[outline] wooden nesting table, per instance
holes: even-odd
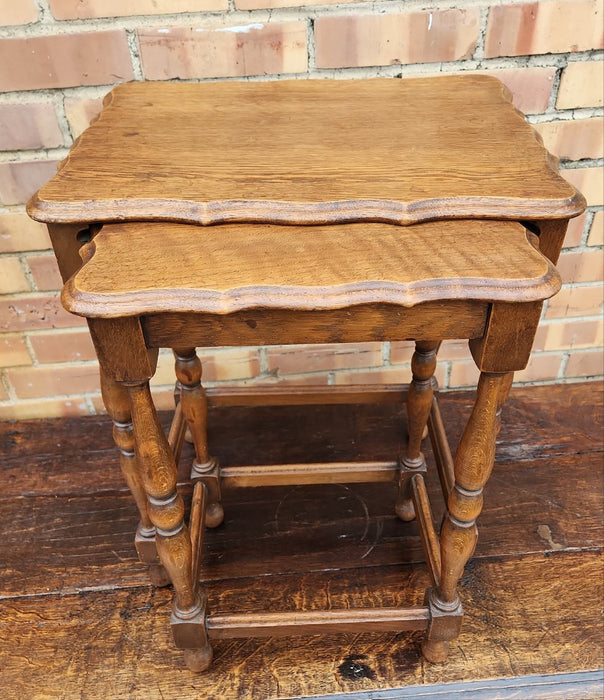
[[[584,210],[584,198],[557,174],[554,160],[511,104],[501,83],[488,77],[463,76],[437,79],[186,84],[127,84],[112,90],[100,118],[81,136],[57,174],[28,204],[30,216],[47,222],[65,285],[63,300],[69,310],[87,317],[100,362],[103,397],[114,424],[122,468],[142,516],[135,540],[141,559],[150,564],[154,582],[175,584],[172,630],[192,670],[204,669],[212,659],[208,638],[343,630],[426,629],[425,657],[442,662],[462,620],[456,584],[474,547],[484,485],[492,468],[499,415],[514,373],[527,363],[543,300],[557,291],[560,282],[554,267],[569,219]],[[395,479],[399,482],[397,512],[403,520],[417,516],[433,583],[423,608],[343,611],[206,615],[206,600],[197,583],[203,526],[222,522],[221,486]],[[414,339],[413,378],[407,394],[409,439],[406,452],[385,463],[220,468],[208,453],[206,435],[207,403],[195,346],[348,342]],[[443,338],[466,338],[481,373],[474,410],[453,461],[435,400],[433,377],[438,347]],[[160,431],[148,388],[159,347],[173,347],[181,398],[168,438]],[[448,513],[437,536],[421,476],[426,467],[419,443],[428,423]],[[191,476],[196,483],[189,531],[183,523],[183,505],[175,490],[175,461],[188,424],[197,450]],[[290,403],[332,400],[324,388],[292,392],[271,389],[233,392],[231,402]],[[357,401],[380,397],[378,386],[348,392]]]

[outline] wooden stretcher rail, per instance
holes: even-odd
[[[290,485],[346,483],[389,482],[397,480],[399,466],[397,461],[347,462],[237,466],[222,467],[220,471],[221,485],[228,487],[284,486]]]
[[[194,585],[198,585],[200,570],[205,522],[207,491],[205,485],[200,481],[195,483],[191,505],[190,524],[190,535],[192,546],[192,573]]]
[[[427,607],[416,606],[407,608],[395,608],[323,610],[299,612],[256,613],[242,614],[210,614],[205,621],[209,638],[219,639],[243,637],[278,637],[332,633],[358,632],[426,630],[429,622],[429,612]]]
[[[445,430],[436,395],[434,395],[431,410],[428,421],[428,430],[441,485],[443,496],[446,502],[454,484],[454,463]]]
[[[422,543],[430,575],[434,586],[438,587],[440,578],[441,566],[440,543],[434,527],[431,508],[423,477],[422,475],[418,474],[413,476],[411,480],[412,496]]]
[[[182,411],[181,403],[178,403],[175,409],[168,436],[168,441],[173,453],[176,457],[177,460],[180,455],[186,431],[186,423]]]
[[[306,405],[317,404],[321,405],[344,404],[403,403],[407,393],[407,385],[353,385],[344,387],[338,386],[308,386],[224,387],[213,387],[207,389],[208,402],[210,406],[266,406],[289,405]]]

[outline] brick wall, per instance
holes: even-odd
[[[588,212],[572,222],[560,263],[565,288],[546,306],[529,368],[517,374],[517,382],[561,382],[602,376],[603,154],[603,0],[542,0],[538,2],[481,0],[385,0],[381,1],[297,0],[0,0],[0,419],[88,413],[102,410],[93,350],[85,325],[61,310],[57,297],[60,281],[45,228],[25,217],[23,203],[52,173],[77,136],[99,110],[102,98],[115,82],[130,80],[192,80],[240,77],[253,79],[400,76],[479,71],[499,77],[513,92],[515,102],[542,134],[547,147],[560,157],[564,175],[588,197]],[[410,343],[372,343],[364,345],[329,347],[222,349],[203,352],[205,379],[210,382],[277,382],[346,384],[351,382],[406,381],[409,377]],[[475,381],[476,373],[464,342],[445,343],[437,376],[442,387],[466,387]],[[171,356],[162,354],[154,385],[161,404],[169,403],[173,376]]]

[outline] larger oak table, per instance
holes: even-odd
[[[505,87],[490,77],[464,76],[409,80],[241,82],[194,84],[126,84],[112,90],[99,119],[80,137],[55,177],[27,204],[30,216],[47,223],[64,281],[64,304],[88,319],[101,366],[102,393],[113,422],[123,470],[142,516],[135,542],[156,583],[175,583],[174,633],[193,670],[205,669],[212,656],[206,637],[311,632],[320,629],[428,629],[423,655],[431,661],[443,661],[462,617],[456,584],[474,545],[483,487],[492,467],[499,414],[515,371],[526,366],[543,299],[556,292],[560,282],[554,268],[569,219],[584,210],[584,198],[557,174],[555,160],[512,105]],[[221,523],[220,486],[390,479],[398,474],[397,513],[404,521],[417,517],[434,586],[421,610],[302,612],[289,616],[264,614],[208,616],[197,584],[202,526]],[[206,434],[207,399],[195,346],[383,340],[416,340],[407,400],[409,439],[404,453],[392,463],[272,466],[223,471],[208,453]],[[466,337],[481,373],[475,406],[454,460],[451,456],[434,394],[434,372],[440,339]],[[350,388],[338,396],[334,389],[279,389],[227,390],[225,403],[297,403],[386,400],[402,395],[397,387]],[[168,439],[160,435],[148,388],[159,346],[174,348],[181,398]],[[178,455],[187,424],[197,449],[191,477],[196,483],[190,535],[182,521],[182,507],[175,490],[174,456]],[[448,510],[439,539],[434,530],[421,475],[426,467],[420,444],[427,423]]]

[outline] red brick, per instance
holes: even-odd
[[[194,12],[228,10],[228,0],[50,0],[50,7],[54,17],[59,20],[86,19],[105,17],[115,17],[140,15],[174,14]]]
[[[42,400],[38,399],[18,402],[9,404],[4,406],[0,406],[0,420],[21,420],[52,417],[62,417],[86,415],[89,413],[88,407],[84,397],[76,397],[69,399],[56,399]]]
[[[604,169],[601,167],[588,167],[584,168],[563,169],[560,174],[572,184],[585,196],[588,206],[601,206],[604,202]]]
[[[284,347],[269,347],[266,352],[269,372],[282,375],[356,368],[363,367],[373,367],[382,365],[382,348],[381,343],[351,344],[337,344]]]
[[[327,371],[300,375],[273,376],[265,377],[264,376],[256,378],[251,381],[246,383],[247,386],[277,386],[281,387],[286,386],[328,386],[330,375]]]
[[[11,334],[0,336],[0,367],[13,367],[31,364],[31,358],[23,337],[21,335]]]
[[[570,220],[568,226],[564,242],[564,247],[569,248],[579,246],[582,240],[587,218],[587,212],[584,213]]]
[[[545,318],[566,318],[576,316],[582,316],[597,315],[601,314],[603,310],[604,294],[604,288],[601,283],[596,285],[587,287],[583,286],[579,287],[574,286],[564,287],[556,296],[549,300]]]
[[[260,372],[260,365],[257,350],[249,348],[231,348],[212,352],[200,352],[204,380],[212,382],[219,381],[233,381],[250,379],[256,377]]]
[[[9,91],[111,84],[134,79],[125,31],[120,30],[21,38],[0,39],[0,65],[4,66],[0,74],[0,91]]]
[[[38,10],[34,0],[0,0],[0,26],[5,26],[31,23],[38,21]]]
[[[604,154],[604,120],[601,116],[592,118],[538,123],[535,128],[541,136],[548,151],[562,159],[573,160],[602,158]]]
[[[60,290],[63,286],[57,263],[54,256],[31,256],[26,258],[38,291],[51,291]]]
[[[0,294],[9,294],[30,291],[30,286],[20,262],[18,258],[6,257],[8,258],[0,258]]]
[[[160,80],[174,78],[197,78],[258,75],[303,72],[307,70],[306,26],[305,22],[265,23],[253,23],[234,27],[224,26],[210,28],[194,27],[147,28],[138,30],[141,57],[145,79]]]
[[[604,266],[604,257],[601,250],[595,249],[574,252],[563,251],[558,262],[557,267],[564,283],[581,282],[597,282],[603,280]]]
[[[5,214],[0,214],[0,253],[17,252],[33,250],[44,250],[52,247],[46,226],[29,218],[25,213],[7,213]]]
[[[467,387],[469,386],[476,387],[480,373],[474,362],[471,360],[466,360],[462,361],[456,361],[452,362],[449,377],[449,387]]]
[[[509,56],[584,51],[603,47],[602,22],[602,0],[578,0],[548,1],[504,5],[492,7],[489,12],[485,48],[485,57]]]
[[[438,361],[445,361],[470,358],[470,354],[467,340],[448,340],[443,342],[438,352]],[[415,345],[413,342],[404,341],[404,342],[391,342],[390,361],[392,365],[405,363],[410,364]]]
[[[512,93],[514,106],[524,114],[537,114],[545,111],[548,106],[556,72],[555,67],[526,67],[517,69],[504,69],[477,71],[475,73],[493,76],[501,81]]]
[[[601,376],[604,372],[604,353],[600,347],[598,350],[590,350],[577,352],[573,352],[570,356],[565,371],[565,377],[578,377]]]
[[[413,352],[415,347],[415,343],[411,341],[392,341],[390,348],[390,360],[391,364],[410,364]]]
[[[75,327],[85,325],[85,320],[77,316],[70,314],[61,307],[59,296],[36,297],[13,299],[0,299],[0,332],[56,328]]]
[[[62,366],[39,366],[27,368],[10,369],[6,371],[6,376],[17,397],[26,399],[50,397],[60,395],[80,394],[99,390],[99,372],[96,364],[86,364],[84,365]]]
[[[451,9],[428,12],[412,12],[400,14],[361,15],[345,16],[326,16],[315,19],[316,65],[320,68],[333,68],[448,61],[457,60],[471,56],[475,50],[479,28],[479,9]]]
[[[604,61],[591,61],[589,62],[572,62],[563,70],[559,87],[556,105],[557,109],[566,109],[592,107],[600,107],[604,105]]]
[[[533,352],[525,369],[514,373],[514,383],[550,380],[557,378],[563,357],[563,353],[545,353]],[[479,372],[476,366],[471,360],[459,362],[453,362],[451,367],[450,382],[450,387],[460,387],[475,386],[478,380]]]
[[[595,213],[587,240],[587,244],[590,246],[597,246],[604,245],[604,211],[600,210]]]
[[[342,4],[342,0],[235,0],[235,8],[242,10],[265,9],[306,6],[327,5]],[[346,4],[370,2],[373,0],[346,0]]]
[[[449,360],[470,359],[471,357],[468,342],[467,340],[447,340],[449,341],[444,341],[439,350],[438,355],[438,360],[446,361]]]
[[[548,330],[548,326],[541,324],[538,328],[534,339],[532,348],[533,352],[544,351],[547,339]]]
[[[91,122],[100,112],[102,108],[102,98],[72,98],[66,97],[64,100],[64,107],[69,124],[72,136],[76,138],[89,126]]]
[[[397,366],[381,367],[370,369],[355,371],[344,371],[336,372],[334,376],[334,381],[335,385],[376,384],[397,384],[406,383],[411,380],[411,369],[402,365]],[[437,366],[435,374],[439,386],[445,386],[446,374],[446,367],[444,363]]]
[[[256,377],[260,372],[260,365],[257,350],[252,348],[242,347],[244,348],[230,348],[222,350],[200,350],[198,354],[202,363],[202,382],[231,381],[247,380]],[[162,353],[159,358],[157,370],[151,382],[154,387],[174,384],[175,379],[174,366],[174,361],[171,353]]]
[[[603,345],[603,333],[604,327],[602,319],[596,319],[592,320],[568,320],[552,322],[547,324],[548,331],[545,346],[545,350],[551,350],[581,348],[597,347]]]
[[[7,205],[11,205],[24,203],[48,180],[56,173],[57,161],[29,161],[27,162],[12,162],[0,164],[0,203]]]
[[[0,105],[0,150],[19,150],[57,147],[63,145],[64,140],[60,129],[53,104],[48,101],[43,102],[10,104]]]
[[[96,356],[90,335],[86,329],[81,331],[72,331],[41,333],[30,335],[29,340],[37,360],[41,363],[56,363],[78,361],[94,360]]]
[[[550,380],[557,378],[560,370],[560,366],[563,358],[563,353],[551,353],[545,354],[537,353],[533,353],[526,368],[515,373],[514,378],[514,382],[528,382]]]

